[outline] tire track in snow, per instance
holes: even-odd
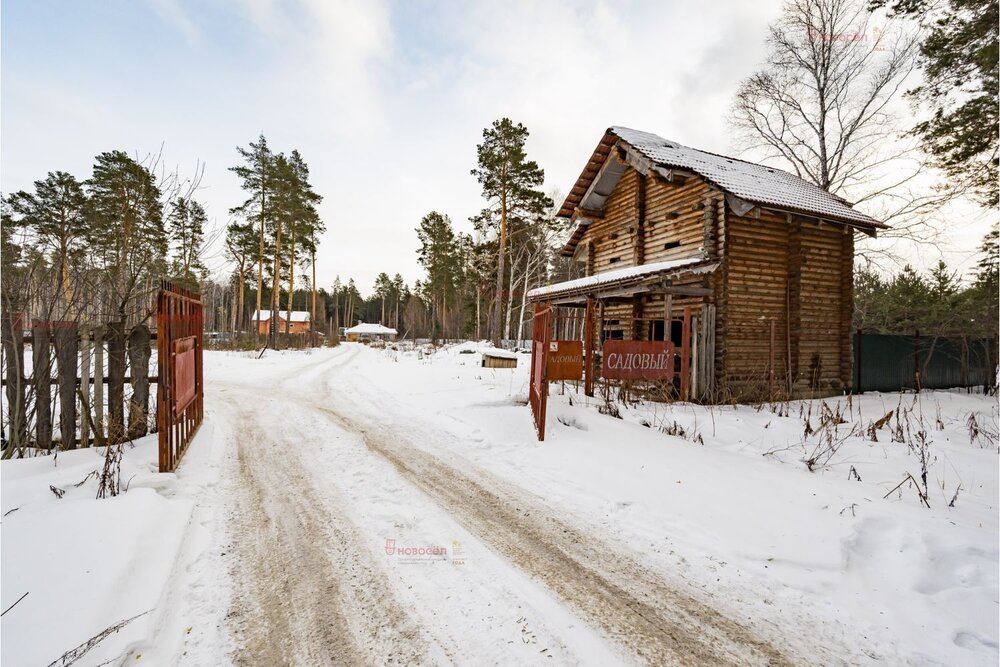
[[[262,423],[246,393],[234,407],[233,422],[241,427],[232,435],[237,441],[236,507],[233,514],[234,590],[230,619],[238,645],[232,657],[236,664],[255,665],[328,664],[410,664],[422,662],[427,648],[419,630],[396,602],[389,584],[379,569],[357,557],[355,529],[344,515],[317,496],[304,461],[297,453],[298,430],[288,421],[278,427]]]
[[[586,534],[556,516],[542,499],[481,470],[464,474],[433,455],[409,443],[416,437],[446,438],[439,430],[422,431],[412,420],[405,431],[386,422],[368,427],[334,409],[313,403],[339,425],[360,435],[368,447],[391,463],[402,476],[425,493],[486,544],[551,589],[597,627],[648,664],[713,665],[792,665],[776,648],[755,636],[751,630],[670,585],[626,554]],[[382,414],[392,414],[391,406],[382,405]],[[375,405],[380,400],[369,395]]]

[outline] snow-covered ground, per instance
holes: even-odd
[[[347,344],[335,349],[275,354],[206,353],[207,421],[175,475],[157,475],[155,440],[146,438],[125,454],[123,478],[130,490],[117,498],[95,501],[96,481],[75,485],[104,461],[94,449],[1,464],[3,513],[1,524],[3,609],[30,593],[1,619],[3,664],[46,664],[117,622],[151,610],[93,648],[80,665],[139,656],[144,664],[324,664],[330,662],[500,664],[720,663],[993,665],[998,661],[998,459],[996,398],[954,392],[873,395],[772,405],[711,407],[638,403],[620,407],[621,419],[599,412],[604,400],[585,397],[571,385],[552,385],[545,443],[537,443],[526,399],[529,357],[521,354],[517,369],[482,369],[479,345],[468,343],[432,354]],[[923,452],[927,461],[927,508],[920,495]],[[67,491],[57,499],[49,484]]]

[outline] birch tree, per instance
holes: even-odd
[[[832,193],[846,197],[892,227],[881,236],[932,244],[938,231],[932,217],[965,190],[962,184],[928,181],[932,161],[922,153],[897,113],[907,81],[916,64],[917,35],[904,20],[875,20],[862,0],[788,0],[778,21],[771,25],[768,40],[769,52],[764,66],[740,84],[730,118],[745,148]]]

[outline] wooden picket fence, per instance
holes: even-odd
[[[14,313],[2,316],[4,405],[2,434],[4,455],[31,447],[42,449],[97,446],[145,436],[155,422],[150,420],[150,384],[158,382],[157,372],[149,372],[154,335],[144,323],[126,330],[122,321],[95,327],[84,326],[72,321],[33,321],[26,332],[22,315]]]

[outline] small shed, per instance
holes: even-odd
[[[498,348],[494,348],[483,352],[482,367],[487,368],[516,368],[517,364],[517,354]]]
[[[346,329],[345,333],[347,340],[352,342],[382,340],[394,340],[397,335],[397,329],[386,327],[377,323],[369,323],[359,322],[356,326]]]

